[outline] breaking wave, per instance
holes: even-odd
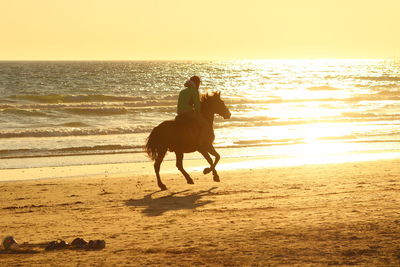
[[[59,126],[70,127],[90,127],[90,125],[80,122],[71,122],[67,123],[64,123]]]
[[[0,130],[0,138],[5,138],[28,137],[50,137],[73,136],[79,136],[102,135],[125,134],[138,133],[143,133],[151,131],[151,127],[143,127],[139,126],[133,127],[102,128],[73,128],[76,126],[66,126],[69,128],[59,128],[61,129],[53,128],[39,128],[35,129],[13,130]],[[83,127],[82,125],[78,127]]]
[[[110,145],[98,145],[94,146],[87,146],[73,147],[54,149],[47,149],[43,150],[39,149],[8,149],[0,150],[0,158],[6,159],[7,158],[14,158],[37,157],[57,156],[80,155],[106,154],[123,153],[131,153],[140,152],[143,150],[142,146],[138,146]]]

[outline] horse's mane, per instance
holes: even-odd
[[[210,96],[206,93],[207,94],[201,94],[200,96],[200,100],[201,102],[205,102],[209,97]]]
[[[209,93],[201,94],[200,96],[200,100],[201,102],[205,102],[209,99],[213,98],[217,93],[218,92],[214,92],[210,94]]]

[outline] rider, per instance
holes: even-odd
[[[175,119],[177,121],[196,121],[200,127],[199,146],[204,145],[207,137],[207,131],[209,127],[208,123],[201,114],[201,106],[200,102],[199,89],[201,81],[198,76],[193,76],[188,80],[186,81],[184,85],[186,88],[182,90],[179,94],[177,109],[178,114]]]

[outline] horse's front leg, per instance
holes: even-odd
[[[188,184],[194,184],[193,180],[192,179],[188,173],[184,170],[183,165],[183,153],[181,152],[175,152],[176,156],[176,166],[181,172],[184,176],[185,177]]]
[[[219,176],[215,168],[220,159],[220,156],[218,152],[217,153],[215,149],[212,145],[209,151],[209,153],[215,157],[214,163],[212,171],[213,173],[213,177],[214,181],[220,182],[218,181],[220,181]]]
[[[207,161],[210,165],[210,168],[205,168],[203,171],[204,174],[207,174],[212,171],[213,173],[213,179],[215,182],[219,182],[220,181],[219,178],[217,171],[216,172],[215,167],[218,162],[220,157],[213,147],[212,148],[210,152],[210,149],[207,151],[199,151]],[[215,156],[215,160],[213,163],[213,161],[208,153],[209,153]],[[211,153],[212,150],[213,153]]]

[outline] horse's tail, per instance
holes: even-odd
[[[145,150],[150,159],[154,160],[158,157],[159,153],[165,153],[165,150],[168,146],[168,127],[168,121],[166,121],[155,127],[151,132],[146,141],[145,148]]]
[[[159,134],[159,130],[158,132],[159,126],[156,126],[151,132],[147,139],[146,138],[145,150],[149,158],[153,160],[153,161],[157,158],[158,152],[158,142],[156,142],[160,139],[158,138]]]

